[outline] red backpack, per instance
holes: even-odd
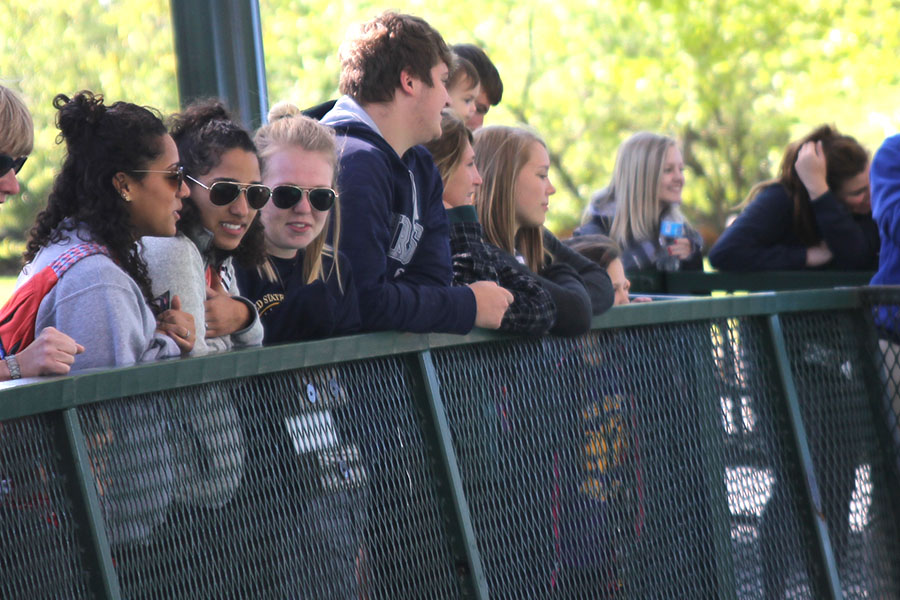
[[[24,349],[34,341],[36,317],[41,302],[66,271],[81,259],[97,254],[110,255],[106,248],[95,243],[83,243],[72,247],[59,256],[49,265],[34,275],[14,292],[0,312],[0,360],[10,354],[15,354]]]

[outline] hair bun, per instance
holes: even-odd
[[[97,126],[106,114],[107,108],[104,104],[102,95],[96,95],[90,91],[85,90],[78,93],[71,99],[64,94],[58,94],[53,101],[53,106],[59,111],[57,115],[57,125],[60,130],[60,135],[68,142],[81,139],[90,132],[95,130]]]
[[[269,122],[272,122],[284,118],[293,117],[302,114],[302,111],[295,105],[287,101],[283,101],[272,106],[268,113],[267,118]]]

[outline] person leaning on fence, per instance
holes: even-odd
[[[256,131],[255,138],[261,160],[263,183],[272,189],[272,199],[260,212],[264,230],[267,261],[256,268],[238,268],[236,272],[241,289],[256,306],[265,329],[265,344],[345,335],[360,330],[360,319],[357,294],[351,266],[346,257],[338,251],[340,236],[340,206],[337,185],[337,154],[334,130],[300,114],[300,109],[289,103],[279,103],[270,110],[267,124]],[[325,242],[332,227],[333,216],[332,243]]]
[[[475,163],[472,134],[454,112],[446,109],[442,122],[442,136],[424,146],[431,152],[444,183],[443,201],[450,223],[450,242],[453,265],[453,280],[455,285],[463,285],[481,280],[494,281],[512,292],[515,299],[503,318],[500,329],[540,335],[549,331],[556,321],[556,307],[551,297],[534,274],[510,254],[487,242],[474,205],[474,197],[482,182]]]
[[[263,328],[254,304],[240,295],[234,272],[233,260],[253,268],[264,261],[263,232],[257,212],[269,200],[270,190],[261,184],[259,160],[249,133],[234,122],[219,100],[201,100],[190,105],[183,112],[172,117],[171,131],[181,157],[181,164],[190,194],[184,199],[176,237],[169,238],[152,237],[144,240],[144,256],[147,261],[154,295],[177,294],[182,298],[184,310],[192,314],[197,324],[197,341],[194,354],[260,345],[263,338]]]
[[[564,240],[563,244],[593,261],[605,269],[611,280],[615,296],[614,306],[626,305],[632,302],[648,302],[651,298],[643,297],[638,297],[632,300],[629,296],[629,292],[631,285],[630,280],[626,277],[621,257],[621,249],[617,243],[607,236],[600,234],[587,234]]]
[[[622,261],[626,271],[669,268],[663,266],[669,256],[679,259],[677,268],[683,270],[702,270],[702,238],[685,220],[680,210],[684,180],[684,163],[676,141],[671,138],[647,132],[640,132],[630,137],[618,149],[613,178],[608,186],[595,194],[584,215],[583,224],[574,231],[574,235],[603,234],[617,242],[623,250]],[[667,247],[660,247],[660,225],[667,220],[682,222],[684,226],[683,234]]]
[[[363,330],[467,333],[475,326],[498,328],[513,296],[493,282],[479,281],[465,287],[453,287],[447,219],[441,201],[442,189],[440,177],[428,152],[419,145],[440,136],[441,111],[450,102],[445,86],[453,57],[439,33],[423,20],[409,15],[387,12],[353,30],[340,51],[342,66],[340,89],[344,95],[321,121],[337,131],[340,161],[339,185],[342,195],[341,227],[347,243],[343,247],[356,277]]]
[[[777,178],[756,184],[748,196],[747,205],[731,226],[726,229],[709,253],[709,261],[716,269],[739,271],[772,270],[793,270],[824,267],[845,270],[872,270],[878,267],[879,236],[877,227],[872,218],[869,194],[868,153],[854,138],[839,133],[834,127],[822,125],[798,141],[791,143],[785,151]]]
[[[30,113],[21,98],[10,89],[0,85],[0,205],[6,202],[8,196],[18,194],[20,190],[17,176],[33,147],[33,123]],[[50,326],[41,331],[30,345],[11,354],[4,348],[5,359],[0,362],[0,381],[42,375],[64,375],[68,373],[76,355],[85,350],[71,338]]]
[[[496,106],[501,102],[503,91],[503,85],[498,70],[485,52],[479,47],[473,44],[464,43],[452,45],[452,50],[455,54],[471,63],[477,71],[479,79],[479,91],[475,100],[475,113],[465,121],[467,127],[473,131],[483,126],[484,118],[492,106]]]
[[[178,297],[166,311],[155,307],[146,265],[139,253],[138,240],[147,235],[174,236],[182,197],[187,193],[178,166],[178,151],[161,120],[147,108],[120,101],[107,107],[101,96],[84,90],[71,98],[57,94],[53,103],[58,112],[57,121],[67,152],[61,171],[57,175],[45,209],[37,217],[24,253],[27,263],[18,277],[18,288],[69,251],[97,252],[77,260],[41,300],[36,319],[36,330],[52,326],[80,341],[86,351],[76,356],[71,370],[124,365],[190,353],[195,339],[194,319],[180,308]]]
[[[484,180],[476,195],[478,218],[484,228],[486,240],[501,249],[512,259],[520,262],[536,275],[556,305],[556,318],[552,332],[563,335],[576,335],[590,329],[591,315],[602,313],[613,305],[614,297],[611,281],[606,272],[593,262],[564,246],[543,226],[549,206],[549,197],[556,192],[549,178],[550,158],[544,142],[536,135],[526,129],[502,126],[493,126],[477,130],[474,135],[475,163]]]

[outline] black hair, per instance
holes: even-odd
[[[219,99],[202,99],[192,103],[181,112],[170,117],[170,131],[179,151],[180,161],[186,173],[196,178],[202,177],[218,165],[226,152],[236,148],[258,155],[257,149],[248,132],[233,120],[224,104]],[[262,223],[258,212],[237,248],[231,251],[212,249],[213,264],[219,265],[229,256],[233,256],[235,261],[243,267],[253,268],[263,263],[266,255]],[[202,226],[199,209],[191,197],[183,198],[183,206],[177,226],[179,231],[188,232]]]
[[[25,260],[31,262],[42,247],[68,239],[68,233],[85,226],[95,241],[108,249],[113,260],[135,280],[149,304],[152,297],[150,282],[146,266],[138,251],[137,238],[126,203],[113,185],[114,174],[125,171],[138,181],[146,175],[134,172],[144,168],[163,153],[166,129],[158,113],[132,103],[118,102],[106,107],[102,95],[96,95],[89,91],[81,91],[71,98],[61,93],[54,98],[53,105],[57,110],[56,123],[60,131],[57,141],[66,143],[66,155],[61,169],[54,181],[46,208],[38,214],[26,247]]]

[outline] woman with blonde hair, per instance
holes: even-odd
[[[549,205],[549,197],[556,192],[549,178],[550,158],[545,144],[538,136],[526,129],[502,126],[493,126],[477,130],[474,135],[475,162],[483,182],[476,196],[476,207],[487,240],[529,268],[540,280],[553,299],[557,309],[557,319],[553,332],[565,334],[576,334],[589,329],[591,315],[601,313],[613,305],[613,286],[606,272],[598,265],[561,244],[557,238],[543,227]]]
[[[680,210],[684,180],[684,165],[680,150],[674,139],[648,132],[640,132],[632,136],[619,147],[613,177],[609,185],[595,195],[585,214],[583,225],[574,231],[574,235],[599,234],[607,235],[619,244],[623,250],[622,259],[626,271],[650,269],[671,270],[702,270],[702,237],[687,224]],[[661,226],[665,221],[683,225],[682,231],[670,236],[674,242],[660,246]]]
[[[301,114],[300,109],[289,103],[278,103],[269,113],[269,123],[258,130],[255,139],[261,161],[263,182],[272,189],[272,199],[261,211],[267,259],[260,267],[240,269],[237,274],[240,287],[255,304],[263,322],[265,344],[344,335],[360,330],[360,318],[356,291],[350,264],[338,250],[340,235],[340,203],[336,188],[338,163],[334,131]]]
[[[444,114],[441,125],[442,135],[424,146],[431,153],[443,181],[443,202],[450,225],[450,243],[454,285],[467,285],[476,281],[492,281],[513,293],[514,300],[504,315],[500,325],[501,330],[533,334],[543,334],[551,331],[556,321],[556,307],[550,295],[531,271],[512,256],[484,239],[484,233],[474,205],[474,197],[482,183],[475,161],[472,134],[457,115],[448,110]]]
[[[85,350],[71,338],[52,327],[48,327],[36,333],[34,341],[24,348],[7,348],[7,337],[0,341],[0,381],[40,375],[64,375],[68,373],[76,356]],[[12,90],[0,85],[0,206],[6,201],[8,196],[18,194],[20,190],[18,175],[33,147],[33,123],[31,115],[22,99]]]

